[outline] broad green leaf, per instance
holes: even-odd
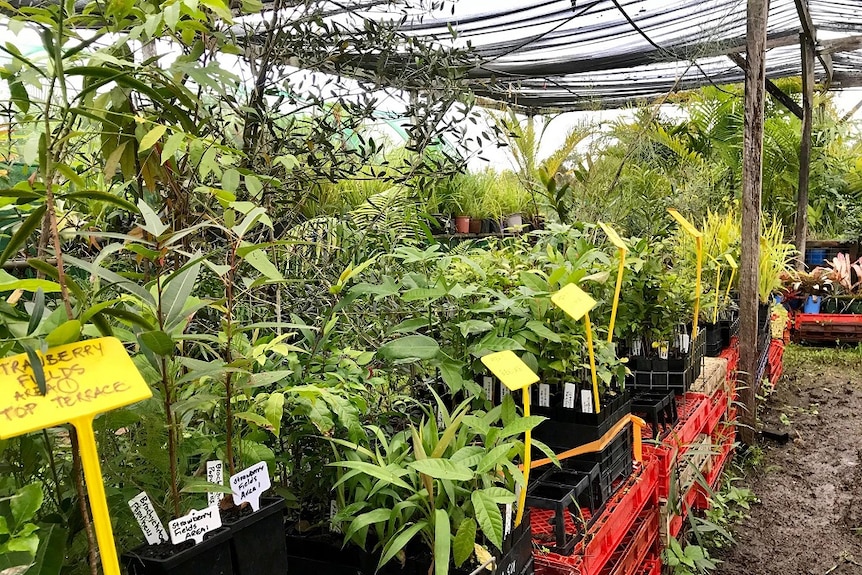
[[[380,356],[386,359],[392,360],[413,358],[422,359],[432,359],[439,353],[439,344],[434,340],[426,335],[411,335],[388,342],[379,348],[378,352]]]
[[[167,329],[171,329],[183,321],[186,316],[184,311],[196,284],[201,269],[200,252],[192,256],[193,263],[182,268],[167,278],[163,287],[161,306]]]
[[[172,355],[175,350],[175,344],[171,336],[163,331],[157,330],[153,330],[139,334],[139,340],[141,344],[145,346],[154,353],[161,356],[165,356]]]
[[[163,147],[161,155],[161,163],[164,164],[168,159],[172,159],[174,155],[182,146],[185,140],[185,134],[181,132],[175,132],[168,137]]]
[[[41,290],[47,293],[57,293],[61,291],[61,287],[58,283],[47,280],[31,279],[27,279],[7,281],[0,280],[0,293],[10,291],[20,290],[28,292],[34,292]]]
[[[432,301],[446,295],[446,291],[441,287],[435,288],[414,288],[404,292],[401,299],[406,302],[410,302],[423,300]]]
[[[280,427],[282,418],[284,414],[284,405],[285,399],[283,393],[274,392],[269,395],[266,401],[264,408],[265,415],[267,420],[270,424],[276,437],[278,437],[280,433]]]
[[[453,540],[452,547],[453,557],[456,567],[460,567],[464,562],[468,560],[473,553],[474,547],[476,541],[477,525],[474,519],[470,518],[466,518],[460,524]]]
[[[493,469],[499,465],[505,460],[509,460],[505,457],[514,445],[510,444],[502,444],[494,447],[485,455],[476,467],[476,472],[480,474],[485,473]]]
[[[234,413],[234,417],[247,421],[267,430],[271,430],[271,426],[268,420],[263,416],[257,413],[245,411]]]
[[[392,515],[392,511],[388,509],[379,508],[372,511],[357,516],[350,524],[344,536],[348,539],[360,530],[372,524],[388,521]]]
[[[25,221],[21,225],[8,242],[0,257],[0,265],[4,264],[13,255],[17,253],[19,249],[30,237],[41,224],[47,207],[43,204],[32,211]]]
[[[341,461],[328,464],[337,467],[343,467],[357,470],[367,475],[405,489],[411,490],[412,488],[405,481],[388,469],[370,463],[357,461]]]
[[[475,516],[479,526],[486,537],[492,543],[499,549],[502,547],[503,533],[503,522],[499,507],[489,496],[481,491],[474,491],[471,495],[471,501],[473,505]]]
[[[449,516],[445,510],[441,509],[435,510],[434,525],[435,529],[434,540],[434,569],[435,575],[448,575],[451,549],[451,529]]]
[[[546,324],[536,320],[532,320],[527,323],[527,328],[534,333],[551,341],[557,343],[561,343],[561,337],[550,329]]]
[[[414,524],[405,526],[396,536],[388,541],[383,550],[382,556],[379,561],[377,570],[387,563],[407,545],[412,540],[414,536],[427,527],[427,521],[420,521]]]
[[[80,339],[82,326],[80,321],[76,319],[66,321],[50,332],[45,338],[45,340],[49,347],[54,347],[78,341]]]
[[[457,326],[460,330],[463,338],[476,333],[482,333],[492,330],[493,326],[490,322],[478,320],[468,320],[457,324]]]
[[[474,472],[468,467],[462,464],[453,462],[449,459],[435,458],[428,458],[414,461],[407,464],[410,467],[420,472],[436,479],[445,479],[459,481],[468,481],[474,478]]]
[[[283,275],[279,271],[276,267],[269,259],[263,250],[255,250],[245,255],[244,260],[267,278],[274,281],[280,281],[284,279]]]
[[[65,558],[66,542],[68,534],[67,530],[56,524],[41,524],[38,534],[39,544],[32,565],[25,573],[25,575],[59,575],[63,566],[63,559]]]
[[[502,505],[512,503],[517,499],[514,493],[502,487],[490,487],[482,490],[488,497],[490,499],[499,505]]]
[[[263,186],[259,178],[253,175],[245,175],[244,179],[246,188],[250,195],[254,198],[258,198],[263,190]]]
[[[222,175],[222,188],[226,191],[233,193],[236,192],[239,185],[240,175],[236,169],[231,168],[224,171]]]
[[[532,416],[518,418],[504,427],[500,434],[500,439],[504,439],[513,436],[521,435],[527,431],[531,430],[547,419],[546,417],[530,415]]]
[[[161,125],[157,125],[144,135],[141,139],[139,146],[139,151],[143,152],[151,147],[164,135],[167,130],[167,126]]]
[[[18,531],[26,522],[31,521],[35,515],[36,511],[41,507],[44,497],[40,483],[32,483],[18,490],[9,502],[12,516],[16,524],[12,531]]]
[[[450,460],[465,466],[472,468],[479,464],[485,452],[483,447],[476,445],[467,445],[451,455]]]
[[[138,199],[138,208],[145,222],[143,229],[157,238],[161,236],[168,228],[161,220],[158,215],[143,199]]]

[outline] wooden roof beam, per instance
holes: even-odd
[[[813,22],[808,5],[808,0],[795,0],[797,10],[801,24],[804,37],[810,42],[812,46],[817,46],[817,30]],[[826,78],[824,84],[825,90],[831,85],[833,77],[833,62],[830,54],[826,53],[817,53],[818,59],[826,72]]]
[[[784,92],[770,80],[766,78],[766,91],[789,111],[796,116],[801,119],[803,118],[803,111],[800,105],[787,94]],[[747,63],[745,58],[739,54],[729,54],[728,57],[738,66],[744,71],[747,71]]]

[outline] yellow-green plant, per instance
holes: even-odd
[[[770,296],[782,288],[782,276],[792,271],[793,267],[793,261],[797,254],[795,247],[784,240],[784,230],[777,217],[770,220],[763,220],[761,226],[758,295],[761,303],[768,303]]]

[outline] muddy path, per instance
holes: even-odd
[[[817,350],[788,346],[785,356],[785,374],[761,411],[767,428],[789,431],[790,441],[783,443],[763,441],[759,464],[750,471],[745,481],[759,499],[761,504],[753,506],[749,517],[733,531],[738,544],[718,555],[724,562],[717,571],[720,575],[862,575],[862,415],[862,353],[858,349],[841,351],[833,349]]]

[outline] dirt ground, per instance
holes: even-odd
[[[763,409],[762,418],[768,429],[789,432],[790,440],[786,443],[764,440],[758,464],[750,472],[745,482],[760,500],[760,504],[753,506],[749,518],[733,530],[737,544],[718,556],[724,561],[716,573],[722,575],[862,575],[862,407],[862,347],[848,350],[803,348],[790,345],[785,354],[785,372]]]

